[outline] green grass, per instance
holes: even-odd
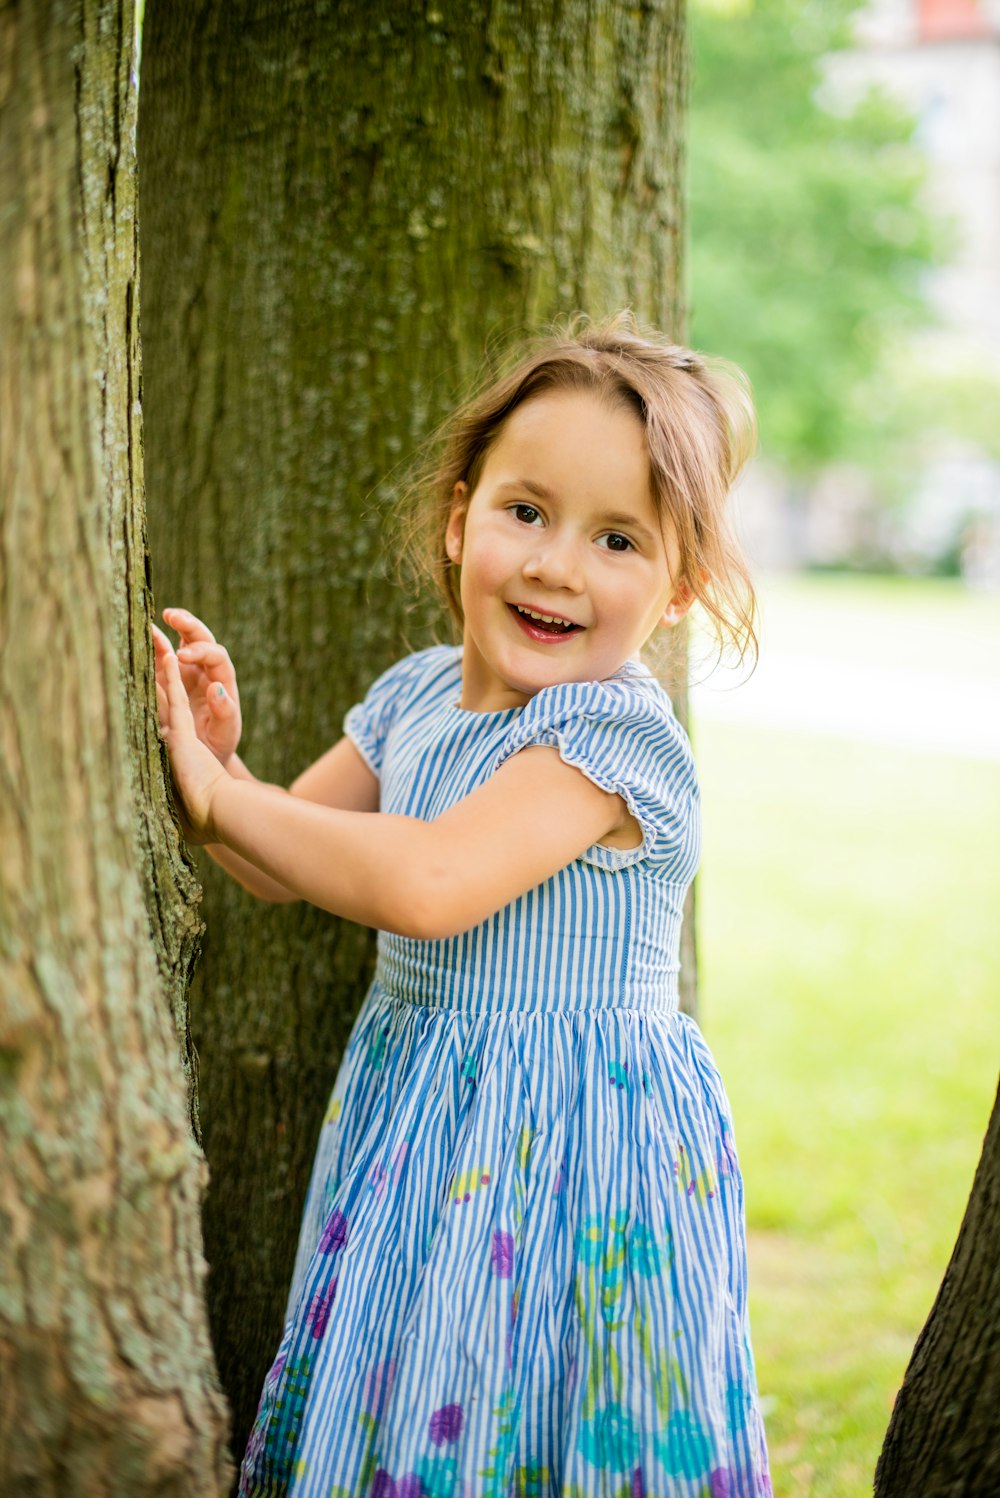
[[[753,1334],[778,1498],[852,1498],[869,1492],[895,1392],[954,1245],[996,1088],[1000,1038],[1000,956],[995,913],[1000,907],[1000,764],[706,721],[693,730],[706,804],[699,914],[701,1020],[730,1092],[747,1191]],[[1000,653],[1000,610],[948,584],[821,578],[780,585],[783,625],[807,645],[835,609],[869,621],[871,633],[828,635],[840,656],[886,648],[886,639],[911,641],[904,623],[933,620],[937,670],[979,630],[982,660]],[[891,606],[891,628],[876,621]]]

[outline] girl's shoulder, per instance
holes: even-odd
[[[389,667],[373,683],[366,696],[366,701],[376,698],[395,698],[400,706],[403,699],[421,696],[428,691],[433,694],[437,688],[444,692],[453,691],[461,679],[461,647],[445,645],[436,645],[406,655]]]
[[[519,725],[522,731],[530,732],[541,725],[575,725],[578,736],[631,736],[655,748],[672,742],[678,750],[691,754],[687,734],[675,714],[670,696],[661,684],[644,665],[630,660],[613,676],[599,680],[560,684],[545,688],[534,696],[522,711]]]
[[[459,695],[461,674],[459,649],[449,646],[435,646],[407,655],[392,665],[375,680],[362,701],[350,709],[344,721],[344,731],[353,741],[376,776],[380,776],[386,743],[390,734],[406,715],[415,712],[422,714],[456,699]]]
[[[672,878],[691,878],[697,859],[700,796],[696,771],[688,737],[673,711],[670,697],[652,674],[635,662],[604,680],[565,683],[542,689],[525,705],[499,747],[493,770],[526,747],[554,746],[564,762],[580,770],[600,788],[621,795],[643,832],[643,843],[630,850],[595,848],[586,860],[616,869],[642,859],[662,866]]]

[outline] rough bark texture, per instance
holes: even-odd
[[[182,6],[147,0],[140,116],[147,476],[157,603],[182,603],[201,613],[231,650],[243,685],[246,759],[258,776],[285,783],[340,735],[343,712],[404,646],[405,600],[388,584],[379,523],[405,459],[469,384],[497,343],[579,308],[596,317],[629,303],[642,318],[680,334],[680,140],[684,63],[680,0],[562,0],[444,0],[426,7],[262,0]],[[207,942],[192,994],[192,1022],[202,1061],[202,1119],[212,1178],[205,1219],[211,1314],[221,1373],[234,1405],[237,1446],[246,1430],[278,1334],[309,1162],[339,1057],[370,972],[370,938],[310,909],[261,907],[205,862]],[[427,613],[409,619],[409,642],[426,642]]]
[[[134,20],[130,3],[38,3],[0,8],[0,678],[0,1491],[8,1498],[217,1494],[226,1487],[226,1414],[209,1347],[199,1211],[206,1167],[191,1137],[182,999],[198,921],[191,911],[197,888],[167,808],[148,649],[149,599],[143,514],[137,319]]]
[[[982,1498],[1000,1492],[1000,1173],[1000,1096],[998,1092],[967,1209],[949,1266],[928,1319],[917,1342],[895,1405],[875,1476],[875,1498]]]

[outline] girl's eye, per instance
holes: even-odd
[[[628,537],[620,533],[610,532],[599,538],[599,543],[611,551],[621,553],[632,549],[632,543]]]
[[[512,512],[517,520],[526,524],[532,525],[540,521],[541,517],[538,511],[534,506],[524,503],[520,503],[512,506]]]

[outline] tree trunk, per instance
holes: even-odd
[[[196,886],[167,807],[150,666],[139,400],[134,133],[135,23],[131,4],[40,2],[0,9],[0,550],[0,1188],[0,1490],[9,1498],[219,1494],[226,1484],[226,1415],[208,1341],[199,1211],[205,1168],[190,1131],[183,995],[193,951]]]
[[[875,1476],[875,1498],[976,1498],[1000,1492],[1000,1253],[1000,1095],[998,1091],[966,1212],[950,1262],[930,1315],[918,1340],[895,1404]]]
[[[425,8],[351,3],[280,4],[273,0],[189,7],[147,0],[140,119],[147,468],[157,599],[202,613],[236,659],[246,713],[245,755],[257,776],[285,783],[340,735],[343,713],[387,663],[428,638],[426,611],[413,616],[388,579],[378,516],[391,504],[405,458],[465,390],[496,343],[577,308],[596,316],[630,304],[641,318],[680,334],[680,125],[685,67],[680,0],[632,6],[624,0],[442,0]],[[238,1447],[277,1342],[309,1163],[341,1051],[370,974],[371,939],[313,909],[259,906],[205,861],[207,942],[192,994],[193,1026],[202,1060],[202,1114],[212,1177],[205,1218],[211,1316],[222,1377],[233,1402]]]

